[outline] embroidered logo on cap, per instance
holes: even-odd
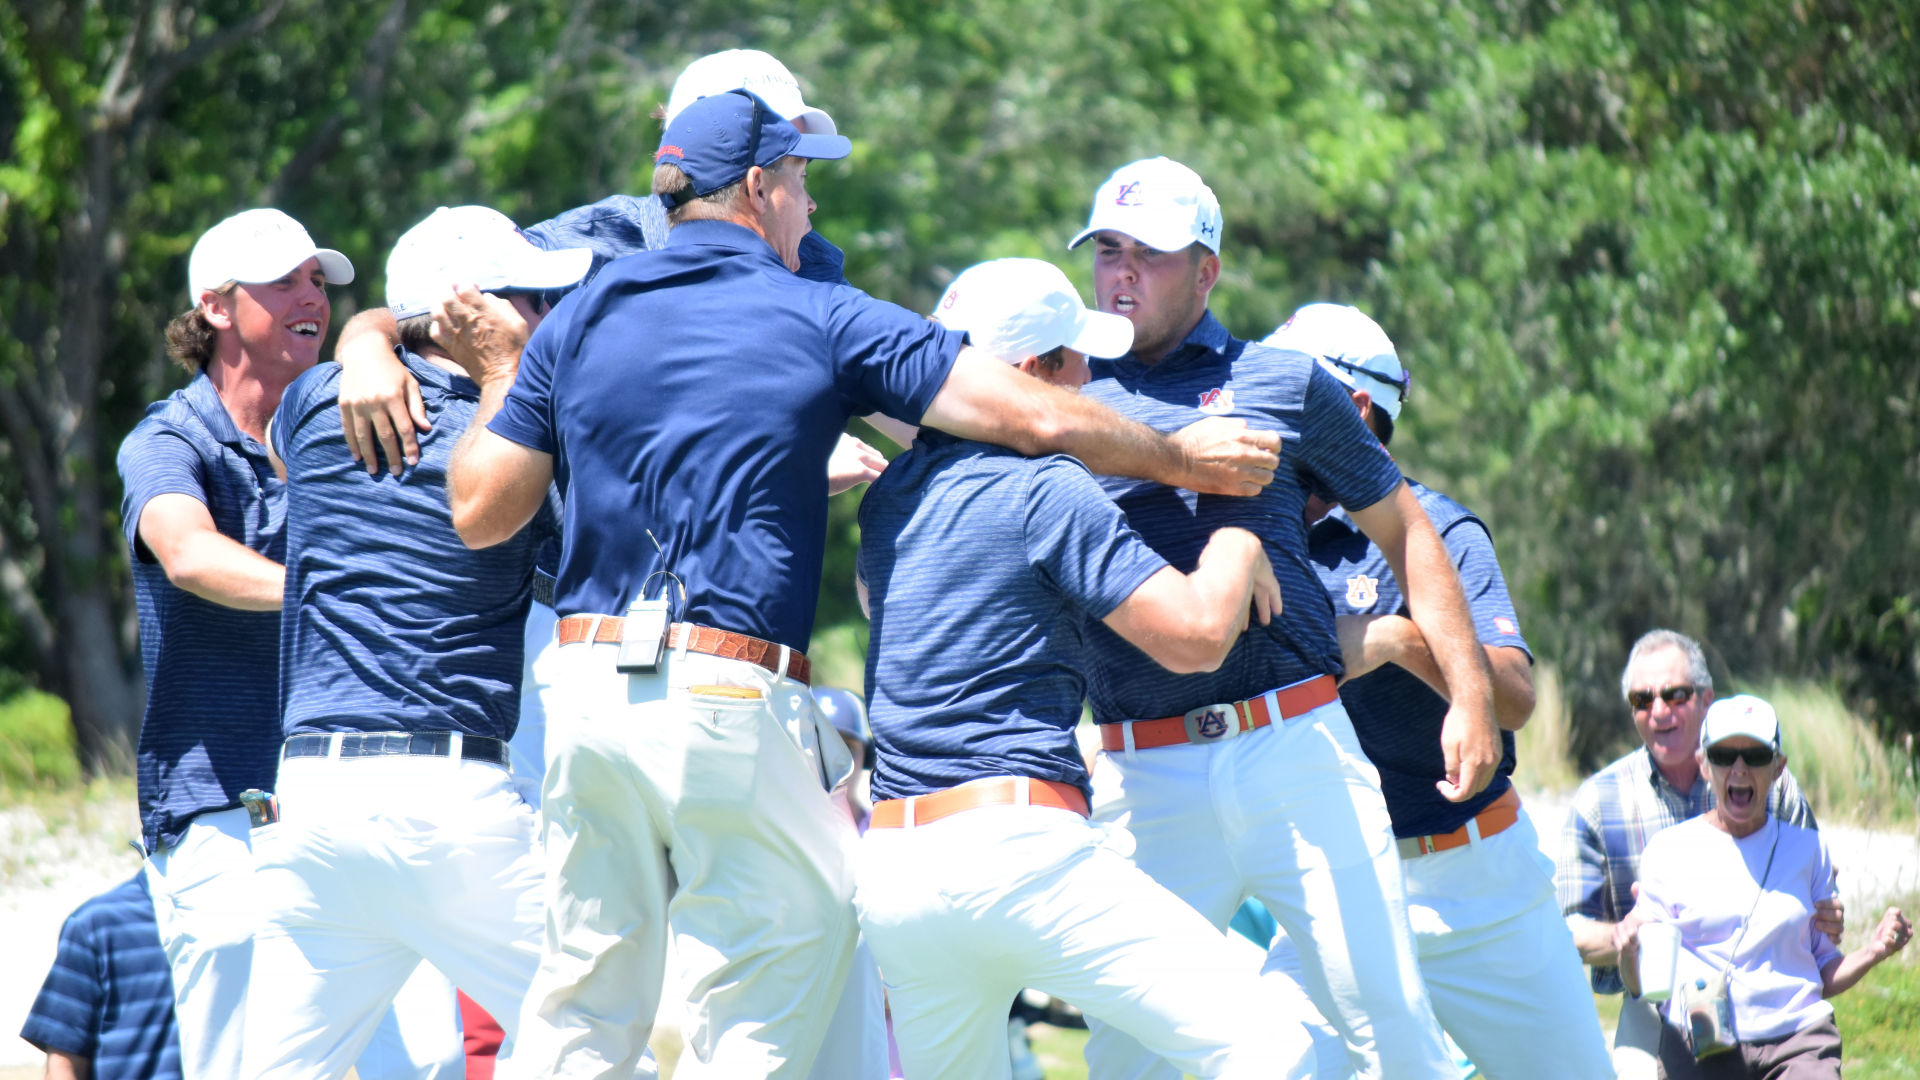
[[[1115,201],[1115,205],[1124,206],[1138,206],[1143,205],[1138,198],[1138,191],[1141,181],[1132,181],[1120,185]]]
[[[656,152],[655,157],[656,161],[663,157],[668,156],[684,158],[685,154],[684,150],[679,146],[671,144],[663,144]]]

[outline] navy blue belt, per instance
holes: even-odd
[[[358,758],[389,756],[453,756],[454,737],[452,732],[384,732],[370,733],[345,732],[326,734],[296,734],[285,739],[283,758],[320,757]],[[507,742],[496,738],[464,734],[460,741],[459,757],[508,767],[511,759]],[[339,746],[337,756],[331,751],[336,740]]]

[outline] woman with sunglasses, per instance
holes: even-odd
[[[1846,955],[1812,924],[1813,905],[1835,893],[1834,869],[1818,832],[1770,817],[1767,795],[1785,765],[1777,716],[1767,702],[1744,694],[1713,703],[1702,725],[1698,759],[1716,798],[1713,810],[1657,834],[1647,845],[1640,872],[1637,906],[1615,933],[1627,990],[1637,997],[1642,986],[1640,927],[1660,921],[1677,927],[1680,947],[1659,1058],[1663,1078],[1840,1078],[1841,1040],[1827,999],[1851,987],[1872,967],[1907,945],[1912,926],[1898,908],[1889,908],[1862,947]],[[1719,1017],[1717,1037],[1689,1014],[1704,1013]],[[1713,987],[1724,983],[1726,1008],[1715,1008]]]

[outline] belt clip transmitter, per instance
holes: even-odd
[[[616,659],[616,671],[623,674],[657,674],[670,622],[669,599],[665,594],[655,600],[636,598],[626,612]]]
[[[671,620],[672,585],[679,585],[681,605],[686,603],[686,587],[675,574],[663,569],[651,574],[644,582],[626,613],[616,659],[616,672],[623,674],[656,674]],[[651,601],[645,598],[646,587],[657,577],[664,577],[660,595]],[[646,532],[664,561],[667,556],[650,529]]]

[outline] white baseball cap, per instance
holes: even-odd
[[[1127,318],[1086,308],[1078,291],[1058,267],[1041,259],[1005,258],[979,263],[956,276],[931,316],[947,328],[966,332],[972,344],[1013,364],[1063,346],[1093,357],[1119,357],[1132,348],[1133,326]]]
[[[1780,746],[1780,730],[1775,710],[1765,700],[1749,695],[1736,695],[1717,700],[1709,707],[1701,727],[1700,744],[1702,750],[1728,738],[1744,735],[1778,750]]]
[[[355,279],[353,264],[340,251],[318,248],[305,228],[283,211],[262,207],[228,217],[202,234],[191,251],[188,268],[190,293],[196,305],[203,292],[216,291],[231,281],[250,284],[276,281],[317,255],[326,282],[345,285]]]
[[[1096,193],[1087,227],[1068,243],[1071,250],[1101,230],[1114,230],[1161,251],[1181,251],[1197,241],[1218,254],[1223,223],[1219,202],[1210,188],[1195,171],[1164,156],[1132,162],[1115,171]]]
[[[471,282],[482,291],[555,289],[574,285],[584,277],[592,261],[592,249],[584,247],[545,251],[530,242],[508,217],[486,206],[441,207],[400,237],[386,264],[387,305],[396,320],[429,313],[456,282]]]
[[[1314,303],[1303,306],[1261,343],[1272,347],[1305,353],[1318,361],[1322,367],[1351,388],[1368,391],[1375,403],[1392,419],[1397,419],[1411,384],[1391,340],[1375,321],[1355,307],[1328,303]]]
[[[673,85],[665,111],[665,120],[669,125],[691,103],[701,98],[740,89],[750,90],[789,122],[804,119],[807,135],[837,135],[837,128],[829,113],[806,104],[796,79],[778,59],[761,50],[733,49],[706,55],[691,62],[680,74]]]

